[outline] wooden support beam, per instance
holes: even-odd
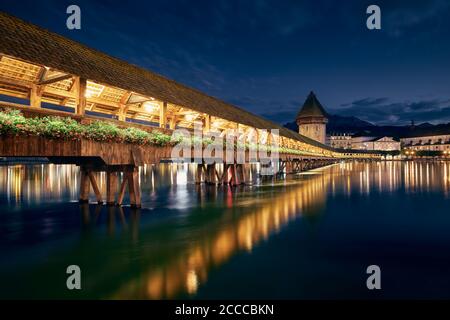
[[[89,181],[87,170],[83,168],[80,168],[81,177],[80,182],[80,189],[79,202],[82,203],[88,203],[89,199],[89,190],[90,186]]]
[[[177,120],[177,116],[175,115],[173,115],[171,119],[169,124],[169,128],[172,130],[175,130],[176,128]]]
[[[121,121],[126,121],[126,118],[128,110],[129,107],[127,105],[121,104],[120,107],[118,116],[118,120]]]
[[[37,83],[40,85],[45,85],[61,81],[66,80],[72,78],[72,75],[68,74],[62,74],[64,75],[60,75],[52,77],[45,79],[43,79]]]
[[[222,176],[220,176],[218,171],[216,167],[215,166],[214,170],[216,178],[218,183],[220,184],[222,179]]]
[[[239,184],[238,181],[236,166],[236,164],[230,164],[231,183],[231,185],[235,186]]]
[[[94,175],[92,172],[93,171],[88,171],[88,173],[89,179],[91,183],[95,194],[97,199],[98,204],[102,204],[103,202],[101,194],[98,186]]]
[[[47,68],[42,66],[39,71],[34,82],[37,84],[43,80],[47,71]]]
[[[204,121],[204,131],[207,132],[211,131],[211,115],[206,115]]]
[[[132,208],[140,208],[141,206],[141,195],[139,181],[139,175],[138,168],[136,167],[126,173],[128,173],[128,183],[130,200],[130,204]]]
[[[115,205],[115,196],[117,189],[117,173],[108,171],[106,173],[106,189],[107,197],[106,201],[107,205]]]
[[[119,193],[117,203],[118,206],[122,205],[124,196],[125,194],[126,187],[128,182],[128,176],[126,172],[123,175],[123,179],[121,184]]]
[[[132,93],[128,91],[122,96],[122,97],[120,101],[121,104],[127,104]]]
[[[76,77],[75,80],[75,90],[76,112],[74,112],[78,115],[82,115],[83,117],[85,113],[86,103],[86,92],[87,80],[84,78]]]
[[[195,182],[196,184],[200,184],[202,181],[203,166],[203,164],[199,163],[197,164],[196,177]]]
[[[206,169],[206,179],[205,179],[207,184],[216,184],[216,173],[215,164],[207,164]]]
[[[226,163],[224,165],[224,173],[223,171],[221,182],[226,185],[228,185],[230,182],[230,175],[229,170],[231,165]]]
[[[245,168],[243,164],[237,164],[236,166],[238,179],[239,184],[245,184],[246,180],[245,172]]]
[[[42,87],[38,85],[33,84],[30,91],[30,107],[35,108],[40,108],[41,106]]]
[[[167,120],[167,102],[163,102],[160,104],[159,121],[159,125],[160,127],[165,129],[166,128]]]

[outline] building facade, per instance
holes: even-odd
[[[324,144],[326,143],[326,125],[328,121],[326,112],[323,107],[318,100],[313,92],[311,91],[304,103],[296,118],[296,121],[299,127],[299,133],[314,140],[318,141]]]
[[[420,150],[425,151],[450,151],[450,134],[445,134],[443,135],[438,135],[422,136],[402,138],[401,143],[404,149],[418,151]]]
[[[401,142],[396,140],[392,137],[359,136],[352,136],[349,134],[337,134],[328,136],[328,144],[334,148],[352,150],[365,150],[388,151],[397,151],[401,150]]]
[[[339,149],[351,149],[352,147],[352,136],[349,134],[331,134],[333,135],[328,136],[328,143],[331,147]]]
[[[392,137],[381,137],[361,136],[356,137],[352,137],[352,149],[357,150],[366,150],[389,151],[397,151],[401,150],[401,142],[396,140]]]
[[[373,142],[373,150],[390,151],[400,151],[401,149],[401,142],[396,140],[392,137],[384,137],[376,139]]]

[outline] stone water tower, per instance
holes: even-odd
[[[299,127],[299,132],[300,134],[325,144],[326,140],[326,125],[328,121],[326,112],[323,107],[318,100],[314,93],[311,91],[304,103],[296,118],[296,121]]]

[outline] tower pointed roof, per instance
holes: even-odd
[[[311,91],[308,96],[303,105],[301,109],[297,115],[296,119],[302,118],[313,117],[320,117],[327,118],[328,116],[327,112],[325,110],[317,98],[313,91]]]

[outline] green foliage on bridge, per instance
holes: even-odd
[[[200,144],[204,147],[216,143],[215,140],[209,137],[194,137],[179,135],[175,134],[171,136],[156,130],[150,132],[134,127],[122,128],[111,122],[98,120],[88,123],[81,123],[69,117],[50,116],[25,118],[19,110],[11,109],[0,110],[0,135],[19,135],[40,136],[53,139],[74,140],[86,139],[101,142],[108,142],[131,143],[143,145],[166,146],[171,145],[175,145],[181,142],[185,143],[191,146]],[[308,155],[315,156],[315,153],[309,151],[283,147],[275,147],[271,145],[265,145],[250,143],[233,142],[232,147],[245,148],[245,150],[260,150],[270,152],[275,152],[308,156]],[[225,148],[227,145],[227,138],[220,142]]]
[[[104,121],[96,121],[86,124],[82,124],[69,117],[65,117],[51,116],[26,118],[17,110],[7,110],[0,111],[0,135],[28,135],[41,136],[54,139],[75,140],[79,140],[83,138],[101,142],[121,142],[162,146],[174,144],[178,142],[172,140],[171,136],[158,131],[148,132],[135,127],[124,128],[120,128],[115,124]]]

